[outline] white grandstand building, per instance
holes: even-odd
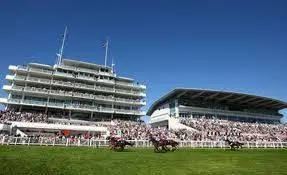
[[[148,110],[147,115],[150,116],[150,124],[155,127],[166,127],[170,129],[185,129],[194,130],[194,129],[185,125],[184,123],[180,122],[183,119],[195,119],[199,118],[212,119],[228,120],[232,121],[258,123],[266,123],[275,124],[280,123],[280,119],[284,116],[278,111],[287,108],[287,103],[276,99],[254,95],[234,92],[218,91],[213,90],[197,89],[181,88],[173,90],[156,101],[152,105]]]
[[[80,119],[100,121],[116,118],[133,120],[146,114],[140,109],[147,104],[144,100],[146,96],[145,90],[147,86],[137,83],[132,79],[118,76],[113,72],[112,68],[96,64],[68,59],[63,59],[62,64],[57,64],[53,66],[35,63],[31,63],[26,66],[19,66],[9,65],[9,73],[6,77],[8,84],[2,87],[8,94],[8,98],[0,98],[0,103],[5,104],[8,109],[13,109],[19,111],[28,110],[45,111],[45,113],[60,114],[70,119],[75,118]]]
[[[21,117],[22,112],[32,113],[39,112],[48,116],[49,123],[17,121],[9,122],[6,124],[0,124],[0,131],[3,130],[11,131],[16,125],[17,133],[21,135],[26,135],[21,131],[38,131],[53,132],[66,130],[71,131],[76,131],[76,133],[88,132],[101,132],[103,136],[108,132],[106,125],[100,125],[99,123],[104,123],[111,122],[112,119],[129,120],[135,121],[146,113],[141,108],[146,105],[145,99],[146,95],[146,86],[138,83],[132,79],[118,76],[113,72],[113,68],[96,64],[68,59],[62,59],[61,63],[54,66],[36,63],[31,63],[24,66],[20,66],[10,65],[8,75],[6,75],[7,84],[3,86],[3,90],[8,94],[6,98],[0,98],[0,102],[6,106],[6,111],[17,111]]]

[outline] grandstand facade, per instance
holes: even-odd
[[[18,111],[40,111],[51,115],[59,114],[62,118],[75,119],[94,121],[107,121],[114,119],[134,120],[146,114],[141,108],[146,105],[145,99],[146,95],[146,86],[142,84],[136,83],[132,78],[121,77],[116,75],[111,67],[104,66],[96,64],[68,59],[63,59],[61,64],[49,65],[33,63],[23,66],[19,66],[9,65],[9,74],[5,77],[8,83],[2,87],[8,94],[7,98],[1,98],[0,103],[4,104],[7,109],[12,109]]]
[[[181,123],[180,124],[180,119],[185,118],[194,118],[217,119],[253,123],[253,122],[260,123],[268,123],[273,124],[280,123],[280,119],[284,116],[278,112],[287,107],[287,103],[282,101],[270,98],[248,94],[210,90],[192,89],[174,89],[152,104],[147,113],[147,115],[151,116],[150,123],[153,126],[167,127],[173,129],[192,129]]]

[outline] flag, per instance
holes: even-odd
[[[116,65],[113,61],[113,58],[112,61],[111,67],[112,65],[112,67]]]
[[[61,37],[62,41],[65,37],[65,34],[62,34]]]
[[[105,41],[102,41],[102,45],[101,46],[102,48],[106,48],[107,46],[107,40],[103,40]]]

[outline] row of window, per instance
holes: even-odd
[[[76,100],[66,100],[52,99],[52,98],[48,100],[50,101],[48,102],[53,103],[61,105],[65,104],[70,105],[83,106],[87,105],[88,106],[92,106],[106,108],[112,108],[112,105],[110,104],[98,104],[98,103],[93,105],[93,102],[82,101]],[[36,97],[26,96],[25,96],[23,100],[26,100],[40,102],[47,102],[47,98]],[[116,109],[130,110],[130,109],[134,110],[138,110],[141,108],[137,107],[133,106],[133,107],[130,106],[114,105],[115,110]],[[21,100],[22,98],[22,96],[21,95],[17,95],[13,94],[11,97],[12,99],[16,99]]]
[[[181,113],[180,112],[179,117],[190,118],[202,118],[204,117],[206,119],[214,119],[227,120],[234,121],[245,122],[256,123],[254,122],[261,123],[280,123],[280,121],[276,119],[269,119],[255,118],[247,116],[246,117],[242,116],[234,117],[236,116],[219,115],[213,114],[215,115],[210,114],[196,113]]]

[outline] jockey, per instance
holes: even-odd
[[[160,141],[161,139],[160,135],[156,135],[155,138],[156,141]]]

